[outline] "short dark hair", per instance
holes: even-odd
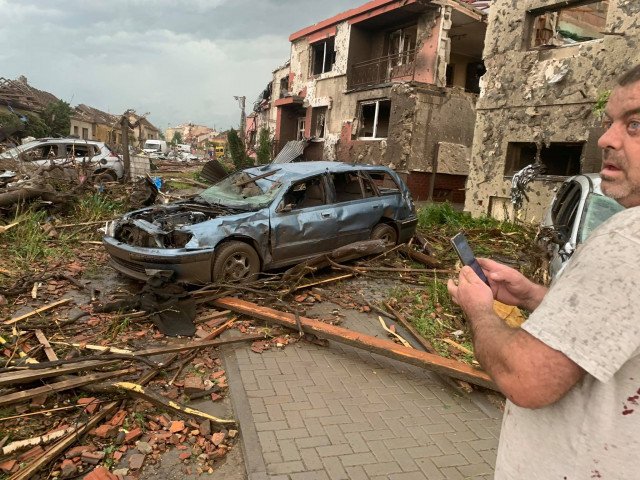
[[[629,70],[621,76],[618,80],[618,85],[624,87],[640,81],[640,63]]]

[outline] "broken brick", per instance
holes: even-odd
[[[211,437],[211,440],[214,445],[219,446],[225,438],[225,433],[221,432],[216,432],[218,433],[214,433]]]
[[[87,463],[94,465],[97,465],[104,458],[105,454],[104,452],[84,452],[81,456],[81,458],[82,462]]]
[[[145,455],[141,454],[134,454],[129,457],[129,468],[133,470],[137,470],[141,468],[143,464],[145,459]]]
[[[225,376],[225,370],[218,370],[220,371],[213,372],[210,377],[212,380],[217,379],[223,376]]]
[[[110,472],[107,468],[100,466],[94,469],[88,474],[84,478],[84,480],[118,480],[118,477]]]
[[[114,426],[122,426],[126,417],[127,413],[125,410],[119,410],[111,419],[108,423]]]
[[[139,428],[135,428],[131,430],[125,435],[125,439],[124,439],[126,443],[131,443],[141,437],[143,433],[141,429]]]
[[[170,426],[171,422],[171,420],[164,415],[160,415],[156,417],[156,419],[164,428],[168,428]]]
[[[68,478],[76,475],[78,470],[76,464],[70,459],[64,459],[60,467],[61,469],[61,478]]]
[[[87,445],[82,445],[84,446],[80,446],[74,447],[68,450],[65,455],[66,458],[80,457],[83,453],[88,452],[92,452],[96,450],[96,447]]]
[[[10,474],[15,472],[18,470],[19,466],[18,462],[15,460],[8,460],[0,464],[0,471],[1,471],[6,474]]]
[[[205,389],[203,381],[201,377],[194,375],[190,375],[184,378],[184,393],[188,395],[200,392]]]
[[[109,438],[115,436],[118,430],[118,427],[113,425],[107,424],[103,424],[93,430],[93,434],[98,437],[103,438]]]
[[[211,425],[210,420],[206,419],[200,423],[198,427],[198,428],[203,436],[207,436],[211,434]]]
[[[184,431],[185,425],[183,421],[173,421],[171,424],[169,429],[171,433],[176,433]]]
[[[98,400],[94,397],[86,397],[78,399],[77,404],[80,405],[84,405],[85,407],[85,412],[89,414],[93,414],[98,409],[99,405],[99,404]]]
[[[219,400],[223,397],[218,394],[214,393],[211,393],[210,396],[212,401],[214,401],[214,402]]]
[[[181,460],[185,460],[190,458],[191,457],[191,453],[189,452],[184,452],[178,455]]]

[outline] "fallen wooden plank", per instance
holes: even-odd
[[[44,348],[45,354],[50,361],[57,361],[58,358],[55,352],[52,348],[49,342],[44,333],[40,330],[36,328],[35,333],[36,337],[40,343]]]
[[[39,363],[34,359],[29,357],[28,354],[24,352],[21,348],[16,348],[16,351],[19,357],[25,359],[25,362],[30,364],[34,364]],[[4,337],[0,336],[0,346],[4,345],[8,348],[12,348]]]
[[[92,383],[102,381],[135,372],[135,369],[120,370],[102,373],[98,374],[86,375],[80,377],[62,381],[27,390],[23,390],[18,392],[0,397],[0,406],[8,405],[31,399],[40,395],[65,391]]]
[[[234,317],[222,325],[215,329],[204,338],[200,341],[205,341],[212,340],[216,338],[222,333],[233,325],[237,319],[237,317]]]
[[[3,322],[3,324],[7,325],[11,325],[17,322],[38,314],[52,309],[70,302],[73,300],[70,298],[66,298],[45,306],[39,308],[18,317],[12,318]]]
[[[81,350],[83,349],[121,354],[131,354],[134,353],[130,350],[122,349],[114,347],[109,346],[105,346],[86,344],[73,343],[53,341],[52,343],[58,345],[72,346]]]
[[[378,316],[379,321],[384,330],[388,332],[391,335],[398,339],[402,345],[408,348],[413,348],[410,343],[397,333],[388,327],[381,316]]]
[[[292,289],[287,289],[281,291],[283,292],[291,292],[319,285],[330,283],[349,278],[351,278],[355,275],[352,273],[348,273],[350,274],[345,274],[337,276],[316,281],[297,286]]]
[[[32,447],[40,445],[44,445],[60,438],[76,430],[75,427],[68,427],[70,428],[55,431],[44,435],[23,440],[13,442],[3,447],[0,451],[1,455],[7,455],[11,453],[28,447]]]
[[[211,313],[207,315],[201,316],[195,319],[193,323],[198,324],[210,321],[218,318],[223,317],[231,313],[229,310],[225,310],[221,311],[218,311]]]
[[[153,348],[134,352],[131,356],[152,356],[161,354],[178,352],[207,347],[213,347],[247,341],[253,341],[263,339],[265,335],[244,335],[239,337],[223,340],[208,340],[189,342],[190,343],[163,347]]]
[[[389,303],[385,303],[385,306],[389,311],[395,318],[412,336],[428,353],[437,354],[436,350],[430,342],[421,335],[413,325],[409,321],[405,319],[403,315],[396,311]]]
[[[300,317],[300,321],[305,332],[346,344],[427,369],[497,391],[497,387],[486,372],[463,363],[436,355],[405,347],[388,340],[384,340],[340,327],[330,325],[305,317]],[[292,328],[297,330],[295,315],[261,306],[235,298],[226,297],[213,302],[217,307],[229,309],[233,311]]]
[[[117,360],[109,361],[93,361],[80,362],[66,367],[34,370],[28,370],[6,373],[0,375],[0,386],[20,384],[28,383],[42,379],[54,377],[85,370],[92,370],[97,368],[111,366],[121,362]]]
[[[429,268],[433,268],[437,269],[442,267],[441,262],[436,258],[431,256],[424,253],[419,252],[403,244],[398,250],[403,253],[409,257],[413,260],[423,264]]]
[[[92,417],[87,423],[79,427],[63,439],[45,451],[44,455],[37,458],[30,464],[10,477],[9,480],[28,480],[34,477],[35,474],[64,452],[67,448],[74,444],[82,435],[91,429],[104,418],[115,411],[118,408],[119,402],[115,401],[106,405],[105,408]]]
[[[173,401],[167,399],[150,391],[147,391],[140,385],[128,382],[119,382],[112,385],[117,389],[125,391],[135,397],[140,398],[161,408],[165,408],[177,412],[210,420],[215,423],[222,425],[236,425],[236,420],[222,419],[198,410],[190,408]]]

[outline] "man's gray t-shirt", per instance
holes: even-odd
[[[495,479],[536,479],[553,480],[612,479],[640,479],[640,206],[618,213],[599,228],[577,251],[566,269],[522,328],[549,346],[562,352],[587,372],[583,379],[558,402],[537,410],[523,409],[508,402],[504,414],[496,467]]]

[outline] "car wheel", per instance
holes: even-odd
[[[389,225],[384,223],[380,223],[373,228],[371,235],[371,239],[375,240],[378,239],[384,240],[386,243],[395,245],[397,242],[397,234],[394,228]]]
[[[257,276],[260,266],[260,261],[257,253],[251,246],[243,242],[237,241],[230,241],[221,245],[218,249],[213,266],[213,280],[221,282],[236,281],[247,279],[252,280]]]
[[[104,183],[113,182],[117,181],[117,177],[115,173],[111,171],[106,170],[96,173],[92,176],[93,183],[98,185]]]

